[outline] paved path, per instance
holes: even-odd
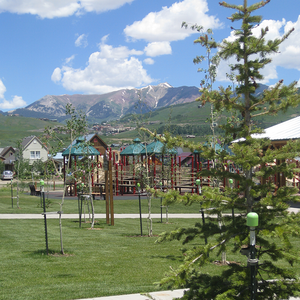
[[[182,297],[185,290],[181,289],[179,290],[167,291],[151,292],[147,294],[139,294],[121,295],[117,296],[101,297],[89,299],[78,299],[81,300],[171,300],[175,298]]]
[[[0,219],[43,219],[43,215],[41,214],[0,214]],[[174,218],[193,219],[198,219],[202,217],[200,213],[188,214],[168,214],[168,218],[170,219]],[[140,217],[140,215],[138,214],[114,214],[114,218],[117,219],[135,219]],[[65,219],[74,219],[78,218],[78,214],[62,214],[62,218]],[[57,212],[48,212],[47,215],[47,219],[56,219],[59,217]],[[106,218],[106,214],[95,214],[95,218],[101,219],[105,219]],[[299,212],[300,208],[294,208],[292,207],[287,210],[295,213]],[[161,214],[151,214],[152,219],[161,218]],[[143,219],[148,217],[148,214],[142,214]],[[165,217],[165,213],[164,212],[163,217]]]
[[[0,219],[42,219],[44,218],[42,214],[0,214]],[[168,214],[169,219],[180,218],[188,219],[195,218],[199,218],[202,216],[199,214]],[[114,214],[114,218],[117,219],[133,219],[140,218],[140,214]],[[74,219],[78,218],[79,214],[62,214],[62,218],[67,219]],[[47,213],[47,219],[55,219],[59,217],[57,213]],[[100,219],[104,219],[106,218],[106,214],[95,214],[95,218]],[[151,214],[152,219],[153,218],[161,218],[161,214]],[[142,218],[144,219],[148,217],[148,214],[142,214]],[[163,214],[163,217],[165,217],[165,214]]]

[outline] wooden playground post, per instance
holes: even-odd
[[[119,190],[118,192],[119,187],[118,184],[119,186],[118,177],[118,165],[119,164],[115,163],[115,171],[116,185],[116,195],[119,195]]]

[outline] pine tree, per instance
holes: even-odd
[[[201,171],[199,175],[218,179],[223,182],[233,179],[235,183],[233,189],[226,185],[223,189],[209,187],[203,188],[201,195],[180,195],[174,190],[165,195],[165,205],[179,200],[186,204],[198,201],[208,216],[203,223],[196,223],[194,228],[183,228],[161,235],[157,242],[176,239],[181,240],[187,247],[184,251],[185,262],[161,281],[162,285],[174,288],[184,287],[188,289],[182,299],[286,299],[300,291],[299,279],[292,267],[298,260],[299,255],[294,247],[294,240],[299,240],[300,228],[300,215],[288,212],[289,203],[299,201],[296,188],[278,184],[279,178],[293,178],[296,165],[289,162],[299,155],[300,141],[291,141],[280,148],[275,148],[269,139],[255,139],[252,134],[262,132],[255,122],[255,117],[268,114],[274,115],[280,111],[286,111],[289,107],[299,105],[300,100],[295,82],[285,86],[282,79],[271,90],[265,90],[262,95],[256,96],[256,91],[263,76],[260,71],[271,62],[270,55],[278,52],[279,46],[292,33],[293,28],[280,39],[266,40],[268,28],[262,28],[259,36],[253,35],[253,29],[262,22],[262,17],[252,13],[268,4],[270,0],[262,1],[248,6],[247,0],[241,5],[231,5],[221,1],[220,6],[236,10],[229,19],[239,25],[240,29],[234,29],[235,42],[225,40],[218,45],[220,59],[236,58],[236,63],[231,66],[231,74],[235,74],[235,80],[238,84],[234,90],[230,87],[213,90],[203,87],[200,99],[203,104],[210,102],[218,112],[224,109],[233,113],[226,123],[220,126],[225,132],[224,144],[230,144],[232,155],[224,150],[219,153],[202,145],[192,145],[166,134],[165,139],[171,147],[180,144],[201,151],[203,157],[217,162],[214,169]],[[246,225],[246,217],[249,212],[256,212],[259,216],[259,224],[256,234],[256,255],[259,263],[255,265],[257,292],[256,296],[250,296],[250,269],[247,265],[247,258],[241,254],[249,255],[249,229]],[[212,259],[225,251],[233,257],[235,262],[228,262],[212,274],[203,271],[204,266],[213,263]],[[227,166],[230,162],[244,171],[242,172],[230,173]],[[238,142],[231,142],[238,138]],[[227,214],[233,210],[234,214]],[[188,245],[193,241],[193,246]],[[220,218],[214,218],[215,214]]]

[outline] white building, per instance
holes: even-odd
[[[34,164],[32,163],[37,160],[47,161],[48,157],[48,151],[45,145],[43,145],[41,141],[35,136],[31,136],[24,138],[21,144],[23,149],[23,157],[24,159],[28,159],[30,164]]]

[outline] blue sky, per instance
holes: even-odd
[[[199,34],[181,28],[181,23],[185,21],[191,24],[195,23],[213,29],[215,38],[218,42],[225,38],[231,38],[230,21],[226,18],[235,11],[221,7],[218,0],[65,0],[0,0],[0,38],[1,42],[0,57],[0,110],[7,111],[28,105],[46,95],[77,94],[100,94],[124,88],[135,88],[167,82],[174,87],[183,86],[199,86],[203,75],[197,71],[199,65],[193,65],[193,57],[204,54],[200,46],[192,43]],[[300,83],[300,0],[272,0],[267,6],[258,11],[264,18],[264,25],[269,27],[269,38],[280,37],[288,28],[295,27],[293,34],[280,46],[280,54],[273,56],[273,62],[264,71],[265,79],[263,83],[271,85],[283,78],[286,84],[296,80]],[[225,75],[231,61],[220,64],[216,86],[229,84]],[[242,4],[243,0],[231,0],[227,3]],[[248,4],[254,4],[255,0],[248,0]]]

